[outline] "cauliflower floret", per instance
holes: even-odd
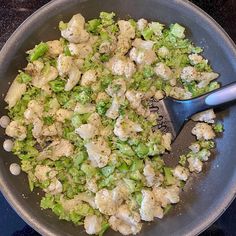
[[[126,89],[126,83],[124,79],[120,78],[115,80],[111,83],[113,84],[110,84],[106,90],[106,93],[112,97],[116,97],[115,96],[119,97],[123,97],[125,93]]]
[[[80,43],[88,41],[89,37],[89,33],[84,29],[85,21],[84,17],[80,14],[77,14],[72,17],[72,18],[68,23],[66,29],[61,30],[61,35],[70,42],[75,43]]]
[[[65,91],[71,91],[76,85],[79,81],[81,77],[81,73],[79,69],[75,66],[72,66],[69,72],[69,77],[65,86]]]
[[[54,58],[58,56],[63,53],[63,47],[60,41],[58,40],[52,40],[54,41],[49,41],[47,42],[48,48],[48,52],[47,52],[50,56]]]
[[[89,117],[87,121],[88,123],[92,124],[98,128],[101,128],[99,127],[103,124],[101,122],[101,118],[98,113],[94,112],[96,113],[92,113]]]
[[[27,64],[27,67],[25,69],[26,73],[27,73],[33,77],[40,75],[44,67],[44,63],[40,61],[36,60],[37,61],[33,61],[31,64],[31,62]]]
[[[111,54],[116,49],[117,41],[116,43],[116,39],[115,37],[111,39],[113,40],[111,41],[104,41],[100,44],[99,49],[99,53],[104,54],[102,53]]]
[[[92,124],[84,124],[82,125],[78,128],[75,129],[75,133],[78,134],[79,134],[80,137],[84,139],[90,139],[94,137],[98,134],[98,130],[97,127]]]
[[[164,213],[163,212],[162,208],[156,204],[155,197],[154,193],[152,191],[148,190],[142,190],[142,199],[140,211],[140,215],[142,220],[147,221],[153,221],[154,219],[154,217],[163,218]]]
[[[198,140],[203,140],[201,139],[208,140],[213,139],[215,138],[215,134],[211,126],[205,123],[197,123],[195,127],[192,130],[192,134],[196,136]]]
[[[151,50],[153,48],[154,42],[155,41],[147,40],[143,40],[139,38],[137,38],[133,41],[132,46],[134,46],[136,48],[146,50]]]
[[[181,76],[180,76],[183,81],[190,82],[194,80],[198,80],[199,74],[196,69],[197,68],[195,68],[191,66],[186,66],[188,67],[184,67],[181,73]]]
[[[169,151],[171,150],[171,143],[172,137],[171,133],[167,133],[163,135],[162,138],[162,147],[163,145],[165,149]]]
[[[95,105],[91,104],[85,104],[77,103],[76,108],[75,106],[74,112],[78,113],[79,114],[83,114],[95,112],[96,108]]]
[[[149,22],[145,19],[142,18],[138,20],[137,23],[137,28],[139,31],[143,31],[146,27],[148,23]]]
[[[97,103],[103,100],[108,100],[109,98],[108,94],[105,92],[99,92],[96,99],[96,103]]]
[[[154,69],[155,72],[157,76],[158,76],[165,80],[171,80],[173,77],[173,73],[171,69],[166,65],[164,63],[160,62],[161,63],[158,63]]]
[[[131,60],[136,62],[136,63],[141,65],[143,64],[147,65],[151,65],[152,63],[156,61],[157,57],[154,51],[150,49],[148,50],[141,48],[137,48],[133,47],[130,51],[129,55]]]
[[[166,58],[169,54],[170,52],[168,48],[164,46],[163,46],[159,48],[157,54],[158,52],[158,56],[162,58]]]
[[[122,58],[115,57],[111,58],[107,64],[108,69],[110,69],[114,75],[118,75],[120,76],[124,75],[127,78],[131,78],[134,73],[135,73],[136,69],[136,68],[133,62],[126,58]]]
[[[190,172],[193,172],[200,173],[202,170],[203,165],[202,160],[201,162],[198,158],[194,157],[191,157],[187,159],[189,163],[189,168]]]
[[[102,218],[95,215],[89,215],[91,216],[86,216],[84,220],[84,227],[85,229],[87,234],[98,234],[102,229],[102,224],[101,226],[102,221]]]
[[[28,104],[28,106],[24,113],[24,115],[25,119],[29,122],[33,122],[36,118],[40,118],[42,116],[43,112],[44,109],[42,104],[39,103],[39,102],[35,100],[31,100]]]
[[[75,44],[72,43],[68,44],[68,47],[72,55],[76,55],[80,60],[83,59],[85,59],[88,55],[92,53],[93,51],[92,45],[88,42],[87,43]]]
[[[98,191],[98,187],[96,181],[96,179],[94,178],[90,178],[92,179],[87,179],[86,182],[86,188],[90,191],[94,193],[96,193]]]
[[[72,156],[74,152],[74,146],[67,140],[62,139],[60,140],[56,140],[54,141],[39,154],[37,158],[39,160],[43,160],[48,158],[54,161],[59,159],[59,158],[63,156],[68,157]]]
[[[120,34],[125,35],[129,38],[132,38],[132,40],[135,36],[135,29],[131,24],[129,21],[121,20],[119,20],[118,23],[119,28],[120,32]]]
[[[87,86],[92,84],[92,83],[96,82],[97,77],[96,75],[96,71],[92,69],[87,71],[82,75],[82,76],[80,84],[83,86]]]
[[[214,123],[214,118],[215,120],[216,116],[213,110],[214,109],[212,109],[198,113],[191,117],[192,120],[195,121],[200,121],[210,123]]]
[[[36,139],[40,137],[43,129],[43,121],[38,118],[35,118],[33,122],[33,126],[32,133],[34,137],[35,139],[36,137]]]
[[[60,108],[60,105],[57,99],[58,98],[53,98],[49,101],[48,106],[48,111],[46,112],[44,112],[44,116],[54,116],[59,108]]]
[[[188,56],[190,60],[190,62],[194,65],[198,64],[202,62],[203,58],[201,55],[197,54],[192,54]]]
[[[183,167],[179,165],[177,165],[173,171],[173,175],[178,179],[184,181],[186,181],[187,180],[189,176],[189,172],[188,169]]]
[[[211,81],[216,79],[216,77],[217,79],[219,75],[218,73],[210,72],[204,72],[200,73],[200,74],[198,78],[198,81],[200,81],[197,85],[198,88],[203,88],[207,86]]]
[[[88,158],[91,162],[91,164],[92,166],[101,168],[107,165],[109,159],[110,153],[111,155],[111,150],[105,140],[101,139],[96,140],[98,141],[93,141],[86,144],[85,145],[89,158]]]
[[[143,131],[143,130],[140,124],[136,123],[132,121],[127,118],[119,117],[116,121],[114,129],[114,133],[120,140],[125,141],[133,135],[139,132]]]
[[[150,110],[145,108],[141,103],[143,98],[145,98],[143,93],[131,90],[128,90],[125,95],[130,104],[132,108],[136,110],[137,114],[141,115],[145,117],[148,117],[150,114]]]
[[[73,112],[69,110],[65,109],[61,109],[63,108],[59,109],[56,113],[56,119],[58,122],[62,122],[62,123],[66,121],[64,120],[70,120],[73,114]]]
[[[184,89],[180,87],[172,87],[172,88],[169,94],[170,96],[175,98],[178,99],[188,99],[192,98],[192,96],[191,92],[187,91]]]
[[[154,97],[157,101],[158,101],[164,98],[164,95],[162,91],[160,90],[159,90],[155,92]]]
[[[57,69],[59,73],[59,75],[63,77],[68,74],[71,69],[73,62],[73,60],[71,56],[66,56],[63,54],[59,55],[59,56],[57,60]]]
[[[143,173],[146,178],[147,186],[150,187],[154,185],[156,179],[155,176],[155,172],[153,167],[150,162],[146,162],[144,169],[143,168]]]
[[[179,202],[180,198],[179,197],[180,190],[177,186],[173,186],[166,188],[161,187],[157,186],[154,186],[153,191],[157,204],[163,207],[165,207],[169,204],[171,203],[173,204]]]
[[[115,96],[112,101],[112,104],[108,110],[107,109],[106,115],[108,118],[115,119],[119,116],[119,109],[121,102],[121,100],[120,102],[117,96]]]
[[[55,195],[61,193],[63,189],[63,187],[60,181],[56,178],[54,178],[47,188],[43,190],[46,192],[52,194],[50,195]]]
[[[96,193],[95,200],[96,207],[98,208],[100,212],[106,215],[113,215],[117,210],[118,206],[116,201],[114,201],[112,194],[112,192],[106,189],[102,189]]]
[[[5,98],[5,102],[8,104],[9,108],[11,108],[15,106],[17,102],[21,99],[22,95],[26,92],[26,84],[18,82],[16,78],[11,85],[7,93]]]
[[[12,137],[21,141],[25,139],[27,135],[27,130],[25,126],[21,125],[22,124],[18,121],[11,121],[9,125],[7,126],[5,131],[8,136]]]
[[[192,143],[189,147],[190,150],[194,153],[198,153],[200,150],[201,146],[197,143]]]
[[[41,133],[43,136],[54,136],[58,135],[58,128],[56,124],[53,124],[49,126],[44,126]]]
[[[109,222],[110,225],[113,230],[118,231],[123,235],[136,234],[141,230],[142,226],[142,225],[140,222],[140,217],[138,213],[129,209],[130,208],[126,205],[122,205],[118,210],[116,214],[115,215],[110,217]]]
[[[33,78],[31,82],[35,87],[43,89],[46,93],[50,94],[51,92],[50,87],[48,83],[49,82],[56,79],[58,77],[58,73],[57,69],[52,66],[50,66],[49,71],[47,73],[43,73],[34,77]]]
[[[43,182],[49,179],[51,179],[55,177],[57,173],[58,172],[54,170],[48,166],[42,165],[38,165],[35,167],[35,171],[34,173],[35,177],[40,181],[38,182]]]

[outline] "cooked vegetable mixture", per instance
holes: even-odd
[[[68,23],[60,21],[59,26],[62,37],[58,40],[41,42],[28,52],[28,65],[16,76],[5,98],[8,106],[10,120],[4,118],[6,134],[13,139],[5,142],[5,149],[12,152],[20,158],[22,171],[27,173],[31,191],[39,187],[46,193],[41,202],[42,209],[50,209],[61,219],[72,222],[77,225],[83,225],[88,234],[102,234],[110,227],[124,235],[136,234],[141,230],[143,221],[152,221],[156,218],[162,219],[174,203],[178,203],[181,190],[192,172],[200,173],[204,163],[210,156],[216,134],[223,131],[222,124],[214,122],[215,116],[213,109],[193,116],[193,121],[198,121],[192,131],[197,140],[189,147],[189,152],[179,157],[179,163],[174,169],[165,165],[162,154],[171,151],[171,134],[151,130],[158,122],[158,114],[150,112],[147,102],[152,98],[159,100],[166,96],[170,96],[180,99],[189,99],[213,90],[221,86],[215,80],[219,75],[213,72],[207,60],[200,55],[202,49],[193,45],[185,36],[185,28],[177,23],[173,24],[168,27],[158,22],[149,22],[143,18],[136,21],[132,19],[114,21],[115,13],[100,12],[100,18],[90,20],[86,23],[82,14],[75,14]]]

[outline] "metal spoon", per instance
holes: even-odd
[[[166,97],[158,102],[154,100],[150,100],[150,110],[158,112],[159,116],[158,121],[158,125],[153,128],[155,129],[159,129],[164,132],[171,132],[173,141],[177,137],[183,126],[193,115],[199,112],[207,110],[213,108],[219,107],[226,103],[236,100],[236,81],[226,86],[220,88],[211,92],[193,99],[183,100],[178,100],[170,97]]]

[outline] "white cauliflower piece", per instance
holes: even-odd
[[[173,77],[173,73],[171,69],[166,65],[164,63],[160,62],[161,63],[158,63],[154,69],[155,72],[157,76],[158,76],[165,80],[171,80]]]
[[[43,121],[38,118],[35,118],[33,122],[33,126],[32,133],[34,137],[35,139],[36,137],[36,139],[40,137],[43,129]]]
[[[140,222],[140,217],[138,213],[129,209],[130,208],[126,205],[122,205],[118,210],[116,214],[115,215],[110,217],[109,222],[110,225],[113,230],[118,231],[123,235],[136,234],[141,230],[142,226],[142,225]]]
[[[98,113],[94,112],[96,113],[92,113],[89,117],[87,121],[88,123],[92,124],[98,128],[101,128],[99,127],[103,124],[101,122],[101,118]]]
[[[77,103],[76,108],[75,106],[74,112],[78,113],[79,114],[83,114],[95,112],[96,108],[95,105],[91,104],[85,104]]]
[[[211,110],[204,111],[196,114],[191,117],[192,120],[195,121],[200,121],[208,123],[214,123],[214,118],[215,120],[216,116],[213,109],[209,109]]]
[[[80,59],[85,59],[88,55],[92,53],[93,51],[92,45],[88,42],[84,43],[78,44],[69,43],[68,46],[68,47],[72,55],[76,55],[78,58],[78,59],[82,60]]]
[[[58,126],[57,128],[56,124],[51,124],[53,125],[45,126],[43,128],[41,134],[44,136],[54,136],[58,135]]]
[[[106,93],[112,97],[116,97],[115,96],[119,97],[123,97],[125,93],[126,89],[126,83],[124,79],[120,78],[115,80],[111,83],[113,84],[110,84],[106,90]]]
[[[8,104],[9,108],[11,108],[15,106],[17,102],[21,99],[22,95],[26,92],[26,84],[18,82],[16,78],[12,83],[8,91],[4,100]]]
[[[82,75],[82,76],[80,84],[83,86],[87,86],[92,84],[92,83],[96,82],[97,78],[96,71],[92,69],[87,71]]]
[[[48,158],[54,161],[59,159],[60,157],[64,156],[69,157],[73,155],[74,151],[74,147],[68,140],[62,139],[60,140],[56,140],[54,141],[39,154],[37,158],[39,160],[43,160]]]
[[[44,67],[44,63],[40,61],[36,60],[37,61],[33,61],[31,64],[31,62],[27,64],[27,67],[25,69],[26,73],[27,73],[33,77],[38,76],[40,75]]]
[[[59,75],[63,77],[68,74],[71,69],[73,62],[73,58],[70,56],[66,56],[63,54],[59,55],[59,56],[57,60],[57,69],[59,73]]]
[[[72,17],[72,18],[68,23],[66,29],[61,30],[61,35],[70,42],[75,43],[80,43],[88,41],[89,37],[89,33],[84,29],[85,21],[84,17],[80,14],[77,14]]]
[[[120,32],[120,34],[125,35],[129,38],[132,38],[132,40],[135,36],[135,29],[131,24],[129,21],[121,20],[119,20],[118,23],[119,28]]]
[[[27,135],[27,130],[25,126],[21,125],[22,124],[18,121],[11,121],[9,125],[7,126],[5,131],[6,135],[8,135],[10,137],[17,139],[21,141],[25,139]]]
[[[142,18],[138,20],[137,23],[137,28],[139,31],[143,31],[146,27],[148,23],[149,22],[145,19]]]
[[[136,123],[132,121],[127,118],[119,117],[116,121],[114,129],[114,133],[120,140],[125,141],[131,136],[139,132],[143,131],[143,130],[140,124]]]
[[[96,179],[94,178],[90,178],[92,179],[86,179],[86,188],[90,191],[94,193],[96,193],[98,190],[98,185],[97,187]]]
[[[147,185],[149,187],[153,186],[155,183],[156,178],[155,177],[155,172],[153,167],[150,162],[146,162],[145,166],[143,170],[143,173],[146,179]]]
[[[141,103],[143,98],[145,98],[143,93],[132,90],[128,90],[125,95],[131,106],[135,111],[136,109],[137,114],[141,115],[145,117],[147,117],[150,115],[150,111],[147,107],[147,110]]]
[[[56,178],[54,178],[47,188],[43,190],[46,192],[51,194],[52,195],[56,195],[62,192],[63,191],[63,187],[60,181]]]
[[[75,129],[75,133],[79,135],[81,138],[86,139],[90,139],[94,137],[98,134],[98,130],[97,127],[92,124],[84,124],[82,125],[78,128]]]
[[[189,176],[189,172],[188,169],[183,167],[179,165],[177,165],[173,171],[173,175],[178,179],[184,181],[186,181],[187,180]]]
[[[211,81],[216,79],[220,76],[219,75],[218,73],[210,72],[204,72],[200,73],[200,74],[198,78],[198,81],[200,81],[197,85],[197,87],[202,88],[206,87]]]
[[[102,213],[106,215],[113,215],[117,210],[118,206],[116,201],[114,201],[112,194],[112,192],[106,189],[102,189],[96,193],[95,198],[95,202],[96,206],[99,210]]]
[[[179,87],[172,87],[172,88],[169,94],[170,96],[175,98],[178,99],[188,99],[192,98],[192,96],[191,92],[187,91],[183,88]]]
[[[86,231],[86,233],[91,235],[94,234],[98,234],[102,229],[102,218],[95,215],[88,215],[90,216],[86,216],[84,220],[84,227]]]
[[[162,58],[166,58],[169,54],[170,52],[168,48],[164,46],[163,46],[159,48],[157,54],[158,52],[158,56]]]
[[[153,48],[154,42],[155,41],[147,40],[143,40],[139,38],[137,38],[133,41],[132,46],[134,46],[136,48],[146,50],[151,50]]]
[[[35,100],[31,100],[28,104],[28,106],[24,113],[24,115],[25,119],[29,122],[33,122],[36,118],[38,118],[42,117],[43,111],[44,109],[42,104]]]
[[[192,54],[188,56],[190,60],[190,62],[194,65],[198,64],[202,62],[203,58],[201,55],[197,54]]]
[[[162,91],[160,90],[159,90],[155,92],[154,97],[157,101],[158,101],[164,98],[164,95]]]
[[[183,81],[190,82],[194,80],[198,80],[199,74],[196,69],[197,68],[195,68],[191,66],[188,66],[183,68],[180,76]]]
[[[112,71],[113,75],[117,75],[122,76],[123,74],[126,78],[130,78],[135,73],[136,69],[136,68],[133,62],[126,58],[121,58],[114,56],[116,57],[111,58],[107,64],[107,67]]]
[[[192,130],[192,134],[196,136],[198,140],[203,140],[201,139],[208,140],[213,139],[215,138],[215,134],[211,126],[205,123],[197,123],[195,127]]]
[[[194,153],[198,153],[200,150],[201,146],[197,143],[192,143],[189,147],[190,150]]]
[[[70,91],[76,86],[79,81],[81,77],[81,73],[79,69],[75,66],[72,66],[69,72],[69,77],[65,86],[65,91]]]
[[[110,153],[111,155],[111,150],[105,140],[101,139],[96,140],[98,141],[93,141],[86,144],[85,145],[89,158],[88,158],[91,162],[91,164],[92,166],[101,168],[107,165],[109,159]]]
[[[157,186],[154,186],[153,191],[157,204],[163,207],[165,207],[169,204],[171,203],[173,204],[179,202],[180,198],[179,197],[180,190],[177,186],[173,186],[165,188]]]
[[[191,157],[186,160],[189,162],[189,168],[190,172],[193,172],[200,173],[202,170],[203,165],[202,160],[201,162],[198,158],[194,157]]]
[[[161,140],[162,146],[164,146],[165,149],[169,151],[171,150],[171,143],[172,137],[171,133],[167,133],[163,135],[162,136],[162,142]]]
[[[42,182],[47,180],[50,179],[49,175],[50,175],[50,172],[54,173],[53,174],[52,176],[51,174],[51,179],[52,178],[56,176],[57,172],[56,171],[52,171],[52,167],[51,169],[49,166],[42,165],[38,165],[35,167],[35,171],[34,173],[35,177],[40,181],[38,182]]]
[[[119,116],[119,108],[121,103],[118,98],[119,97],[115,96],[112,101],[112,104],[108,110],[107,109],[106,115],[108,118],[115,119]]]
[[[150,65],[154,62],[156,61],[157,57],[154,51],[150,49],[148,50],[146,49],[133,47],[130,51],[129,55],[131,60],[136,62],[136,63],[140,65],[144,64],[146,65]]]
[[[56,113],[56,119],[58,122],[62,122],[62,123],[66,121],[64,120],[70,120],[73,114],[73,112],[69,110],[60,108]]]
[[[156,204],[155,197],[154,193],[152,191],[148,190],[142,190],[142,200],[140,210],[140,215],[142,220],[147,221],[153,221],[154,219],[154,217],[163,218],[164,213],[163,212],[162,208]]]
[[[48,52],[47,52],[50,56],[54,58],[58,56],[63,53],[63,47],[60,41],[58,40],[52,40],[54,41],[49,41],[47,42],[48,48]]]
[[[109,98],[108,94],[105,92],[99,92],[96,99],[96,103],[97,103],[103,100],[108,100]]]

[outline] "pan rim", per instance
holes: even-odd
[[[5,44],[0,52],[0,65],[4,63],[4,58],[7,57],[8,52],[13,48],[15,43],[21,37],[22,33],[27,32],[27,28],[35,23],[40,16],[45,14],[57,6],[61,6],[60,5],[67,0],[53,0],[43,6],[26,19],[15,31],[10,37]],[[9,203],[17,213],[25,222],[31,226],[42,235],[51,236],[55,235],[52,229],[48,229],[44,227],[44,225],[35,218],[32,218],[31,214],[20,204],[16,197],[11,193],[10,189],[5,182],[1,172],[0,173],[0,189],[2,193]],[[216,211],[210,213],[207,219],[202,219],[200,223],[196,227],[191,229],[186,235],[198,235],[206,229],[221,216],[224,212],[234,200],[236,196],[236,172],[233,179],[228,183],[230,191],[226,195],[221,203],[218,203]],[[210,16],[200,8],[194,4],[187,0],[169,0],[174,4],[181,5],[188,9],[192,11],[211,26],[218,35],[224,40],[225,46],[227,50],[231,50],[231,53],[235,59],[236,57],[236,47],[233,41],[221,26]],[[78,3],[82,2],[88,0],[79,0]]]

